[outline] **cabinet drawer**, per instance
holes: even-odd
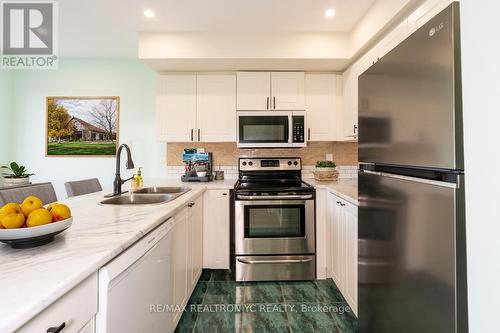
[[[92,319],[97,312],[97,299],[98,295],[97,284],[97,273],[91,276],[67,293],[15,332],[22,333],[45,333],[50,327],[57,327],[64,322],[66,327],[60,333],[76,333],[83,329],[88,322]]]

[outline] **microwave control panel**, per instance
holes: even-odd
[[[295,143],[304,143],[305,135],[305,117],[303,116],[294,115],[293,117],[292,115],[292,126],[293,130],[292,135],[292,142]]]

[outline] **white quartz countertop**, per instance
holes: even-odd
[[[170,186],[188,186],[193,189],[171,202],[159,205],[119,206],[110,205],[106,206],[98,204],[109,191],[101,192],[60,201],[70,206],[74,220],[72,227],[57,236],[53,243],[30,249],[12,249],[9,245],[0,243],[0,310],[0,332],[12,332],[20,327],[101,267],[174,214],[188,203],[208,189],[232,189],[236,180],[228,180],[205,183],[183,183],[179,180],[169,179],[147,180],[145,185]]]
[[[314,179],[303,179],[303,181],[313,186],[318,189],[323,188],[347,201],[357,206],[358,204],[358,185],[357,178],[352,179],[340,179],[337,181],[318,181]]]

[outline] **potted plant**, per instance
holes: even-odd
[[[28,173],[25,166],[20,165],[15,162],[11,162],[9,166],[1,166],[1,169],[5,169],[9,171],[7,171],[2,173],[4,186],[14,186],[25,185],[30,183],[30,176],[35,175],[32,173]]]
[[[315,180],[329,180],[329,181],[338,179],[338,171],[336,170],[336,166],[335,162],[331,161],[317,161],[315,167],[315,171],[313,172]]]

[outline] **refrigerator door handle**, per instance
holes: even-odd
[[[390,173],[382,172],[378,172],[367,170],[361,170],[361,172],[380,176],[385,177],[392,178],[421,183],[443,187],[451,188],[455,189],[459,188],[459,184],[455,183],[451,183],[442,181],[438,181],[429,179],[413,177],[409,176],[399,175]]]

